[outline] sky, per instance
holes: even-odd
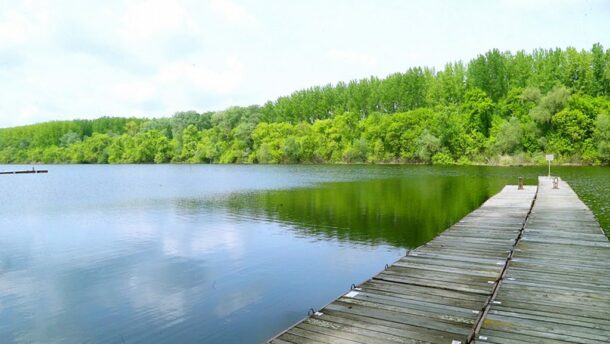
[[[187,110],[206,111],[221,110],[233,105],[260,104],[303,88],[374,76],[381,77],[416,66],[443,67],[445,63],[458,60],[467,61],[495,47],[503,51],[531,50],[537,48],[573,47],[588,50],[596,42],[610,48],[610,1],[601,0],[427,1],[385,0],[381,1],[335,0],[228,0],[34,1],[0,0],[0,128],[46,121],[107,116],[133,116],[160,117]]]

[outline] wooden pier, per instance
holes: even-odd
[[[363,283],[272,339],[269,343],[343,343],[347,344],[406,343],[595,343],[610,342],[610,250],[610,246],[593,215],[566,183],[560,181],[558,189],[553,189],[551,179],[541,178],[539,187],[527,186],[522,191],[516,186],[507,186],[477,209],[428,243],[412,251],[373,278]]]
[[[610,244],[592,213],[565,182],[559,181],[558,189],[553,189],[551,179],[542,177],[539,181],[539,189],[532,213],[527,222],[522,238],[517,245],[506,275],[477,336],[479,343],[610,343]]]
[[[32,170],[28,170],[8,171],[0,171],[0,175],[4,175],[23,174],[31,174],[44,173],[48,173],[48,170],[42,170],[30,169]]]

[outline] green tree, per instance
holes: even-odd
[[[417,152],[418,157],[424,162],[431,162],[432,157],[441,149],[440,139],[433,135],[426,128],[422,133],[418,139],[417,142],[418,149]]]
[[[550,123],[552,116],[564,108],[570,96],[569,90],[563,86],[556,86],[543,97],[542,97],[537,105],[530,110],[530,116],[537,122],[544,125]]]
[[[67,147],[73,144],[81,141],[81,136],[77,133],[73,131],[69,131],[63,135],[62,136],[59,140],[59,143],[61,147]]]
[[[470,86],[484,91],[492,100],[497,101],[505,95],[509,88],[509,78],[507,62],[507,54],[503,54],[498,49],[494,49],[478,57],[469,63],[468,70],[468,82]]]
[[[565,109],[553,116],[552,121],[553,126],[559,135],[569,141],[573,145],[577,145],[591,134],[591,120],[579,110]]]
[[[196,155],[197,157],[197,147],[201,138],[200,137],[200,132],[194,124],[189,124],[183,131],[181,135],[182,146],[177,160],[184,162],[197,162]]]
[[[512,117],[507,121],[503,121],[499,128],[495,141],[493,148],[495,151],[501,154],[508,154],[513,153],[519,149],[521,145],[522,140],[523,132],[520,121],[517,117]]]
[[[590,92],[595,96],[610,96],[610,49],[605,52],[601,44],[598,43],[593,45],[591,52],[591,62],[592,86]]]
[[[556,151],[564,162],[608,163],[607,115],[610,111],[610,51],[595,43],[590,50],[562,49],[538,49],[528,53],[520,50],[514,54],[493,49],[469,61],[448,63],[440,72],[424,67],[416,67],[382,78],[372,77],[303,89],[267,102],[263,106],[231,107],[221,111],[201,113],[195,111],[177,112],[172,117],[147,119],[116,117],[104,117],[92,120],[55,121],[11,128],[0,128],[0,162],[18,163],[41,162],[106,163],[198,162],[215,163],[298,163],[380,162],[485,163],[498,154],[518,154],[534,161],[545,151]]]
[[[597,142],[598,150],[599,154],[599,158],[606,163],[610,163],[610,115],[607,113],[600,113],[596,119],[595,128],[595,142]]]
[[[494,103],[483,91],[477,88],[472,88],[465,95],[465,99],[462,105],[462,110],[468,117],[468,126],[471,131],[477,131],[485,136],[489,136],[489,130],[491,126],[491,121],[494,108]]]

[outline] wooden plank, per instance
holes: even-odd
[[[517,190],[517,186],[507,186],[501,192],[487,200],[483,205],[428,243],[410,252],[391,266],[361,285],[331,303],[272,340],[299,343],[317,341],[323,343],[335,342],[376,343],[450,343],[454,341],[465,343],[499,279],[529,211],[537,188],[528,186],[525,190]]]
[[[563,340],[572,342],[598,344],[599,343],[606,343],[610,342],[610,332],[603,330],[598,330],[577,326],[541,321],[532,320],[517,316],[508,317],[491,314],[484,320],[484,328],[492,329],[496,329],[508,332],[527,334],[536,337]]]
[[[349,305],[338,302],[333,302],[322,311],[340,311],[345,313],[363,316],[371,318],[389,321],[396,323],[419,327],[426,329],[438,331],[443,331],[451,333],[459,337],[467,337],[471,330],[471,322],[467,321],[454,321],[457,319],[444,319],[437,316],[436,318],[421,316],[411,313],[398,312],[381,308],[371,308],[355,305]]]
[[[510,332],[506,332],[498,330],[482,329],[477,338],[477,343],[483,343],[512,344],[534,343],[545,344],[563,344],[567,343],[563,340],[560,340],[545,338],[536,337],[529,335],[518,333]]]
[[[444,342],[448,343],[458,338],[464,340],[466,336],[458,336],[453,333],[442,331],[426,329],[421,327],[406,325],[384,320],[375,319],[370,317],[360,316],[347,313],[329,311],[318,318],[330,322],[368,329],[383,333],[389,333],[404,338],[409,338],[418,343],[431,343]]]
[[[610,244],[590,211],[565,182],[560,182],[559,189],[553,189],[549,179],[540,177],[537,199],[524,229],[522,238],[516,246],[514,256],[507,269],[506,279],[501,282],[499,290],[482,325],[479,335],[487,338],[480,343],[509,343],[526,342],[549,343],[610,343]]]
[[[319,342],[324,343],[449,343],[454,340],[465,343],[469,338],[482,343],[593,343],[610,342],[610,245],[593,215],[566,183],[560,182],[560,189],[552,189],[550,179],[540,178],[535,205],[530,208],[536,189],[530,187],[521,193],[510,185],[429,243],[409,252],[406,256],[355,290],[338,299],[275,339],[279,344]]]

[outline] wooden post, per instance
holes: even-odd
[[[557,177],[553,177],[553,189],[558,189],[559,182],[559,178]]]
[[[522,177],[518,177],[518,190],[524,190],[524,178]]]

